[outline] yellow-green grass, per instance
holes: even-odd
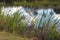
[[[60,2],[54,1],[56,2],[45,1],[37,2],[39,1],[29,2],[24,1],[20,2],[13,1],[13,4],[10,5],[14,5],[20,6],[21,5],[29,6],[33,6],[44,7],[45,5],[49,5],[47,6],[52,5],[59,5],[60,7]],[[7,5],[8,4],[9,5],[8,3],[2,2],[4,3],[0,3],[0,5]]]

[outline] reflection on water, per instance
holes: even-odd
[[[27,20],[28,25],[32,25],[31,24],[32,19],[34,22],[36,19],[40,19],[44,12],[45,15],[46,13],[47,18],[46,18],[47,20],[48,16],[53,15],[54,18],[52,20],[57,18],[59,15],[55,13],[53,9],[52,8],[44,9],[35,9],[35,10],[31,8],[19,6],[20,7],[14,6],[12,7],[3,7],[2,9],[2,13],[5,15],[9,14],[11,17],[15,12],[19,11],[17,12],[21,14],[19,15],[22,16],[24,15],[26,20]],[[43,17],[42,21],[44,21],[45,18]],[[58,18],[59,20],[60,18],[60,17]]]

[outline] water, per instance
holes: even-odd
[[[47,16],[53,15],[53,19],[51,19],[52,21],[58,17],[59,16],[58,20],[60,20],[60,15],[56,14],[52,8],[45,9],[41,8],[43,9],[35,9],[35,10],[32,8],[31,8],[20,6],[16,7],[18,6],[13,6],[11,7],[2,7],[2,14],[6,16],[8,14],[11,16],[13,16],[14,13],[18,11],[19,14],[20,12],[20,16],[23,16],[24,14],[26,21],[27,19],[27,23],[29,27],[30,26],[33,19],[34,23],[37,18],[39,23],[39,18],[40,20],[44,12],[44,15],[45,13],[47,17],[45,19],[43,16],[42,21],[41,28],[44,21],[44,20],[48,20],[46,19],[50,17]],[[36,27],[38,25],[37,23]]]

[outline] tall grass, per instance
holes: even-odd
[[[10,31],[9,30],[13,32],[18,28],[16,27],[20,27],[20,28],[24,26],[25,26],[23,22],[22,24],[21,18],[19,13],[18,15],[18,12],[17,12],[13,14],[13,17],[8,15],[4,16],[4,14],[0,14],[0,26],[5,28],[6,31]]]
[[[0,13],[0,31],[5,31],[13,33],[18,33],[16,34],[24,36],[27,37],[25,36],[30,37],[34,37],[34,40],[36,38],[38,40],[60,40],[60,36],[59,38],[60,34],[57,32],[56,27],[57,29],[57,25],[59,21],[56,19],[55,18],[54,22],[52,21],[53,17],[53,15],[51,15],[47,16],[44,12],[43,14],[40,18],[40,15],[39,18],[36,19],[35,22],[31,23],[32,24],[30,28],[29,26],[27,29],[26,25],[26,21],[24,21],[24,20],[20,15],[18,12],[17,10],[17,12],[12,15],[14,16],[10,16],[8,15],[4,16],[4,15]]]
[[[36,19],[35,24],[35,28],[37,29],[35,33],[37,34],[37,39],[40,40],[59,40],[59,33],[57,31],[57,26],[59,21],[57,17],[57,19],[54,19],[53,15],[50,15],[53,14],[52,11],[49,16],[48,14],[48,17],[46,13],[45,15],[44,11],[42,16],[37,16],[40,17]],[[57,35],[56,36],[56,34],[57,34]]]

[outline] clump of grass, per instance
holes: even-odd
[[[4,28],[4,30],[13,32],[16,31],[17,28],[19,28],[23,30],[22,28],[25,26],[23,22],[22,23],[22,18],[21,18],[19,13],[17,12],[13,14],[13,16],[8,15],[7,13],[6,17],[4,14],[0,14],[0,26]]]
[[[35,22],[36,22],[35,25],[35,31],[34,29],[35,33],[35,38],[36,36],[38,40],[59,40],[59,34],[57,31],[57,26],[59,21],[57,17],[57,19],[54,19],[53,15],[51,15],[52,13],[51,11],[50,15],[46,16],[48,15],[43,12],[43,15],[41,16],[38,17],[40,18],[37,18]],[[58,35],[56,35],[57,33]],[[52,21],[52,19],[53,19],[53,20]]]

